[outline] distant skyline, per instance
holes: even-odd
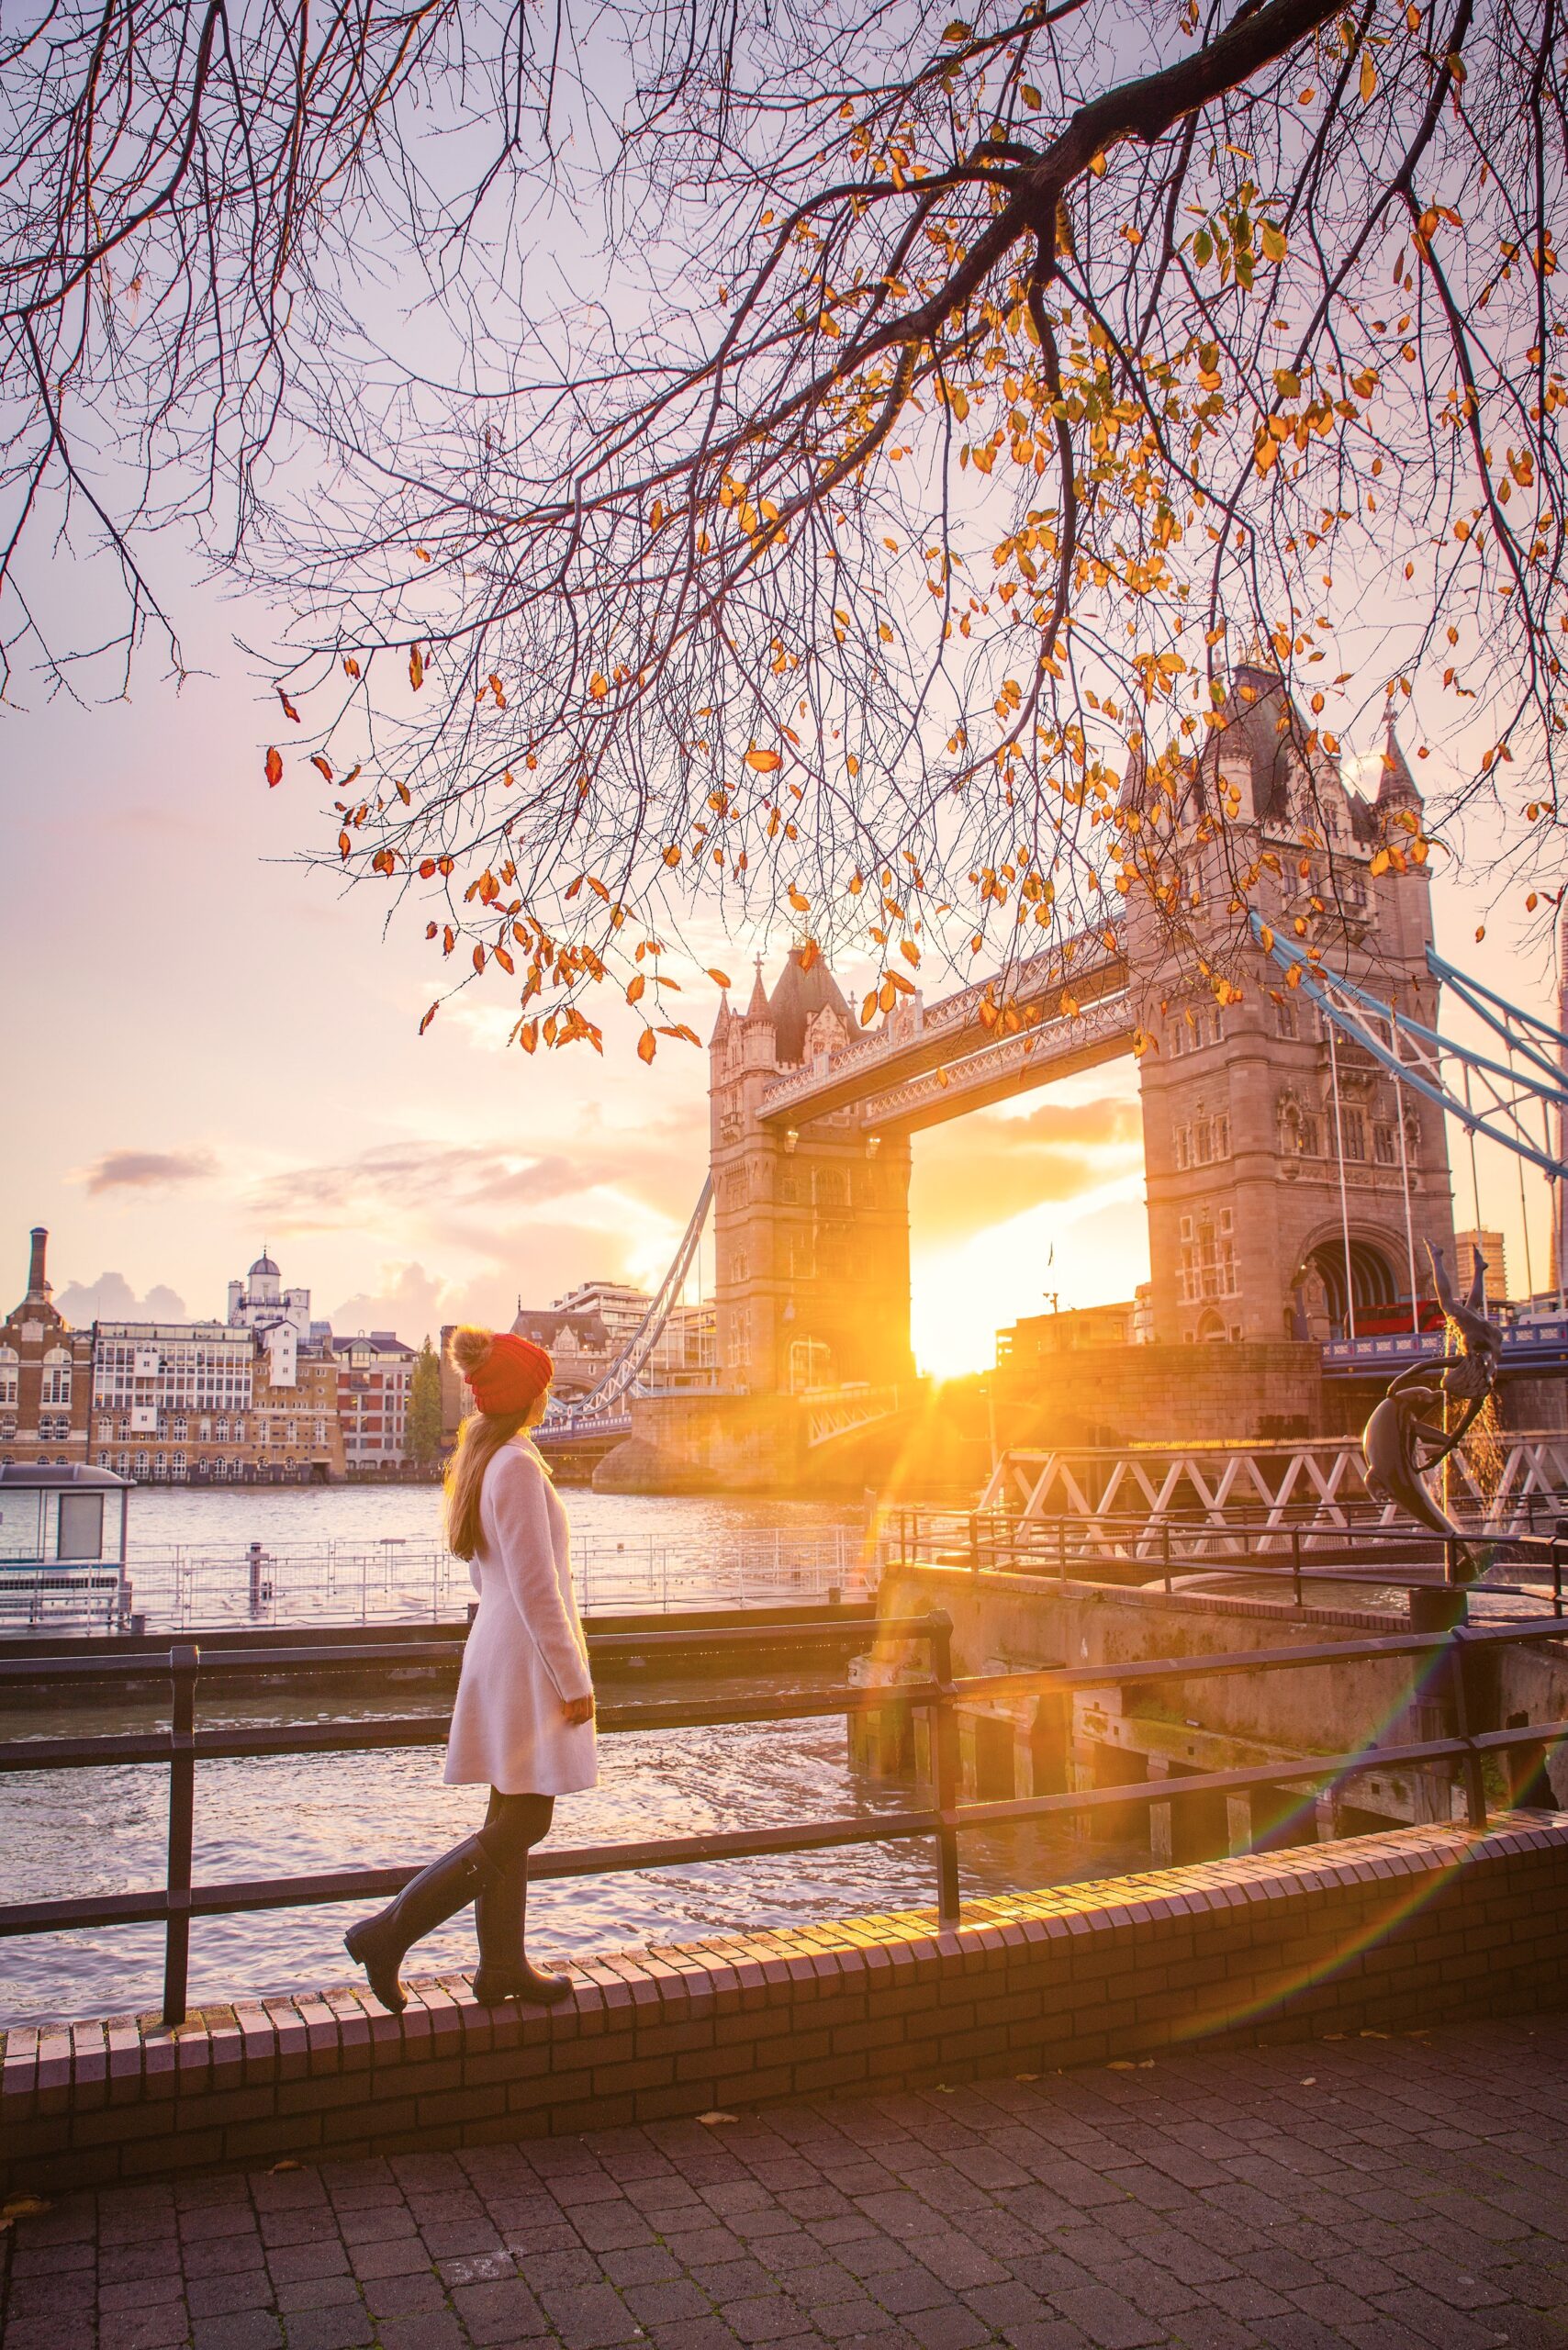
[[[516,1007],[501,986],[476,987],[418,1035],[441,968],[410,923],[381,934],[382,904],[294,861],[316,818],[297,780],[268,792],[258,751],[271,716],[229,633],[245,626],[244,607],[205,597],[192,609],[191,676],[181,691],[142,671],[129,700],[6,714],[8,851],[0,892],[12,983],[6,1041],[8,1127],[0,1187],[0,1294],[22,1294],[28,1226],[48,1225],[56,1295],[174,1295],[195,1315],[223,1315],[227,1283],[266,1243],[324,1320],[419,1338],[451,1319],[510,1322],[518,1294],[538,1304],[594,1275],[655,1283],[684,1225],[707,1164],[706,1053],[668,1043],[650,1072],[634,1059],[633,1023],[608,1011],[606,1058],[581,1048],[528,1058],[504,1044]],[[1148,1271],[1135,1070],[1128,1061],[917,1137],[912,1197],[915,1351],[925,1366],[948,1371],[989,1362],[993,1329],[1042,1306],[1047,1286],[1073,1305],[1127,1296]],[[1439,944],[1481,976],[1550,1013],[1551,976],[1540,957],[1521,958],[1501,918],[1483,946],[1472,943],[1484,903],[1439,873],[1436,901]],[[1517,1281],[1525,1272],[1518,1173],[1496,1154],[1483,1157],[1482,1223],[1504,1230]],[[1534,1279],[1546,1281],[1546,1191],[1528,1178]],[[1467,1157],[1454,1150],[1456,1221],[1473,1222]],[[758,939],[722,950],[744,995]],[[717,999],[706,981],[687,1014],[705,1036]],[[781,930],[767,946],[770,974],[788,943]]]

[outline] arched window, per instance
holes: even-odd
[[[39,1403],[42,1408],[70,1406],[72,1395],[72,1368],[70,1353],[65,1348],[54,1347],[44,1355]]]
[[[0,1347],[0,1407],[15,1407],[18,1400],[19,1358],[16,1349],[8,1346]]]

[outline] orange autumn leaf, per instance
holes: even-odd
[[[345,675],[352,680],[358,680],[362,674],[361,666],[357,659],[352,655],[343,656],[342,666]]]
[[[745,765],[758,773],[766,774],[775,772],[781,765],[781,755],[775,751],[758,748],[754,744],[745,754]]]
[[[509,951],[503,946],[498,946],[492,949],[493,957],[509,976],[515,976],[515,964]]]
[[[629,982],[626,989],[626,1000],[629,1004],[634,1004],[640,1000],[645,990],[646,981],[644,974],[637,972]]]
[[[341,857],[346,860],[350,853],[352,844],[349,833],[345,830],[341,832],[338,837],[338,845]]]
[[[717,968],[708,967],[707,975],[713,982],[726,990],[732,984],[729,975]]]
[[[312,755],[311,763],[320,773],[327,783],[330,784],[333,780],[333,771],[329,762],[323,755]]]
[[[417,691],[422,687],[425,671],[421,645],[417,642],[409,648],[409,671],[411,687]]]
[[[277,692],[283,711],[286,717],[296,723],[300,723],[297,710],[283,688],[277,688]]]
[[[266,752],[264,772],[269,788],[274,788],[281,782],[283,771],[281,755],[275,746],[270,746]]]
[[[650,1028],[645,1028],[639,1038],[637,1048],[639,1058],[645,1063],[653,1063],[656,1050],[656,1040],[654,1031]]]
[[[520,1024],[516,1038],[525,1052],[531,1054],[535,1052],[538,1041],[538,1026],[536,1021],[526,1021]]]
[[[439,1008],[436,1003],[432,1003],[421,1020],[418,1033],[422,1036],[433,1020]]]
[[[609,689],[609,680],[600,673],[595,672],[590,680],[589,690],[592,698],[596,700],[602,700],[607,696]]]

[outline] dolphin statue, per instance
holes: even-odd
[[[1367,1486],[1377,1498],[1393,1502],[1413,1519],[1447,1539],[1466,1539],[1430,1494],[1424,1478],[1458,1448],[1493,1393],[1501,1362],[1501,1330],[1485,1314],[1485,1268],[1476,1250],[1471,1289],[1462,1303],[1454,1295],[1440,1249],[1428,1245],[1436,1295],[1450,1325],[1460,1332],[1459,1353],[1414,1364],[1397,1375],[1369,1417],[1361,1438]],[[1450,1430],[1423,1415],[1441,1408],[1447,1401],[1462,1405],[1456,1425]]]

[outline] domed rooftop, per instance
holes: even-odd
[[[250,1278],[280,1278],[278,1267],[263,1248],[263,1253],[252,1265],[249,1270]]]

